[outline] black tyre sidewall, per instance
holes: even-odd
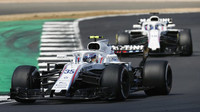
[[[192,42],[191,30],[189,29],[184,29],[184,30],[180,32],[179,43],[180,48],[181,52],[180,55],[183,56],[188,56],[192,55],[193,51]],[[183,46],[183,50],[182,48]]]
[[[28,66],[28,65],[26,66],[18,66],[15,70],[13,74],[12,81],[12,89],[18,88],[22,88],[33,89],[37,87],[39,87],[39,85],[34,85],[35,81],[31,79],[33,79],[33,77],[37,77],[39,76],[39,72],[38,72],[36,67],[32,66]]]
[[[172,86],[172,73],[171,68],[167,61],[147,61],[144,67],[143,76],[143,85],[146,87],[150,87],[151,89],[144,90],[147,95],[166,95],[170,93]],[[167,82],[168,81],[170,82]],[[154,88],[151,88],[152,87]]]
[[[39,72],[38,72],[36,67],[32,66],[25,65],[23,66],[18,66],[15,70],[13,74],[11,88],[14,89],[40,89],[40,81],[38,77],[39,77]],[[26,103],[34,103],[35,101],[36,100],[24,99],[17,98],[15,99],[17,102]]]
[[[102,87],[109,87],[111,89],[112,93],[111,92],[112,96],[110,97],[112,97],[116,100],[124,100],[128,97],[129,93],[129,89],[130,87],[129,81],[130,83],[129,78],[128,73],[126,69],[123,65],[118,65],[112,64],[114,65],[108,65],[105,69],[103,73],[102,82]],[[126,84],[129,84],[128,87],[129,88],[125,90],[125,92],[121,89],[123,88],[122,85],[122,78],[124,77],[128,77],[127,81],[128,83]]]

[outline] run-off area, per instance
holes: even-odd
[[[70,62],[73,58],[72,52],[76,50],[80,49],[80,40],[77,33],[75,26],[76,26],[75,22],[71,21],[63,22],[45,22],[43,26],[43,29],[41,38],[40,51],[40,55],[38,59],[38,64],[40,72],[41,71],[46,71],[47,69],[47,64],[48,62],[51,69],[54,67],[55,63],[63,63]]]
[[[22,21],[16,21],[0,22],[0,94],[8,94],[9,90],[11,86],[11,81],[12,75],[16,67],[20,65],[31,65],[38,67],[38,61],[41,62],[44,60],[44,55],[48,55],[47,51],[51,50],[52,47],[56,47],[52,49],[54,49],[61,46],[60,50],[67,50],[62,46],[74,46],[69,43],[67,44],[63,42],[68,41],[62,37],[63,35],[54,34],[52,35],[45,35],[41,32],[47,30],[50,28],[46,28],[45,22],[50,22],[63,21],[61,22],[73,21],[73,19],[60,19],[55,20],[51,19],[53,20],[44,20]],[[69,36],[70,41],[74,39],[73,35]],[[53,43],[55,39],[55,42],[63,41],[57,45],[57,43]],[[51,36],[55,36],[56,35],[58,39],[57,40],[53,37]],[[51,57],[47,57],[48,60]],[[45,48],[40,48],[40,46]],[[61,52],[56,50],[57,52]],[[42,56],[39,58],[37,57]],[[65,30],[62,31],[65,32]],[[50,45],[48,44],[51,43]],[[41,54],[40,52],[41,49]]]

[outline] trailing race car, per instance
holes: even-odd
[[[144,58],[138,67],[132,67],[130,61],[129,63],[120,61],[117,56],[112,49],[108,42],[105,38],[104,40],[100,40],[88,43],[87,50],[75,51],[73,54],[74,58],[71,62],[65,63],[56,63],[54,69],[50,70],[44,71],[39,72],[36,67],[23,65],[16,68],[13,74],[12,81],[12,85],[10,91],[10,98],[22,103],[32,103],[37,100],[60,99],[94,99],[98,98],[106,100],[123,100],[127,99],[130,93],[140,90],[144,90],[147,95],[165,95],[169,94],[172,86],[172,71],[170,66],[167,61],[147,61],[146,63],[146,58]],[[96,39],[101,37],[99,36],[90,36],[90,38]]]
[[[150,53],[153,54],[179,54],[182,56],[188,56],[192,55],[193,51],[192,46],[192,40],[191,33],[190,29],[171,29],[176,26],[173,23],[171,18],[160,18],[157,16],[151,16],[150,18],[144,19],[140,19],[138,23],[139,24],[133,25],[133,30],[126,30],[116,36],[116,45],[111,46],[115,51],[115,53],[120,54],[140,53],[143,52],[144,47],[146,47],[150,49]]]

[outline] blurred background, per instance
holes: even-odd
[[[15,68],[20,65],[33,65],[37,67],[38,63],[37,59],[39,55],[39,50],[40,38],[42,30],[42,26],[44,22],[48,21],[65,20],[74,20],[78,18],[85,17],[105,15],[122,14],[128,14],[156,12],[166,13],[173,12],[200,12],[200,0],[145,0],[0,0],[0,94],[8,93],[10,87],[12,74]]]
[[[10,112],[33,111],[33,112],[42,110],[50,112],[51,111],[68,111],[72,112],[83,111],[87,112],[94,111],[104,112],[109,111],[125,111],[130,112],[134,111],[155,112],[171,111],[178,112],[176,111],[187,112],[199,112],[200,108],[200,73],[199,69],[200,61],[200,40],[199,36],[200,26],[200,0],[0,0],[0,100],[1,112]],[[133,94],[127,101],[123,102],[81,101],[44,101],[40,101],[34,105],[21,105],[4,98],[9,98],[9,90],[11,86],[11,81],[12,75],[16,67],[20,65],[29,65],[38,66],[38,58],[40,55],[40,48],[42,32],[44,31],[43,27],[44,23],[58,21],[72,22],[79,20],[79,27],[80,31],[79,37],[84,48],[88,42],[87,37],[91,35],[102,35],[109,38],[112,44],[115,40],[115,34],[126,29],[131,29],[133,24],[137,23],[137,20],[141,18],[148,18],[150,12],[159,12],[161,17],[169,18],[172,17],[175,23],[178,28],[190,28],[192,32],[193,46],[193,55],[189,57],[170,56],[158,57],[150,57],[150,59],[168,60],[172,66],[173,74],[173,86],[171,94],[167,96],[158,96],[148,97],[142,92]],[[129,58],[122,59],[122,61],[130,61],[134,64],[142,59],[140,57],[134,58]],[[94,18],[82,19],[81,18],[92,17]]]

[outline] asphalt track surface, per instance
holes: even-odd
[[[173,87],[170,95],[164,96],[154,96],[150,97],[145,95],[143,91],[132,94],[126,101],[120,102],[112,102],[95,100],[93,101],[88,100],[84,101],[38,101],[34,104],[26,105],[15,102],[10,102],[7,104],[0,104],[0,112],[19,112],[23,111],[36,112],[44,111],[53,112],[57,111],[62,112],[96,112],[112,112],[110,111],[119,112],[132,112],[136,111],[145,112],[161,112],[165,111],[176,112],[178,111],[183,112],[199,112],[200,108],[200,66],[200,40],[199,35],[200,27],[199,17],[200,19],[200,13],[193,13],[189,14],[169,14],[159,15],[162,17],[172,17],[178,28],[191,28],[193,41],[193,48],[194,52],[192,56],[188,57],[172,56],[150,57],[149,60],[167,60],[170,62],[173,72]],[[82,41],[85,47],[88,41],[87,37],[90,35],[103,35],[109,39],[110,41],[114,42],[115,34],[120,31],[127,29],[131,29],[133,23],[136,23],[137,19],[145,17],[148,17],[148,15],[143,15],[139,16],[130,16],[110,17],[88,20],[80,22],[80,33]],[[127,57],[120,60],[125,61],[131,61],[134,66],[138,65],[142,57]]]
[[[38,3],[0,3],[0,15],[20,14],[31,13],[53,12],[75,11],[86,11],[105,10],[126,10],[145,9],[156,9],[175,8],[199,8],[200,6],[200,2],[64,2],[64,3],[54,1],[56,2],[50,3],[42,3],[44,2]]]

